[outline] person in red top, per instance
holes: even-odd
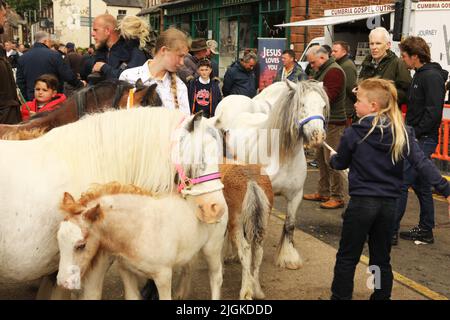
[[[58,83],[58,79],[54,76],[50,74],[44,74],[36,79],[35,83],[35,87],[34,91],[35,97],[34,99],[21,106],[22,120],[25,121],[29,119],[32,115],[39,112],[50,111],[57,109],[66,99],[66,96],[63,94],[57,93]]]

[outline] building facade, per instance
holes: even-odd
[[[275,24],[283,23],[289,21],[290,13],[289,0],[236,0],[186,1],[162,1],[160,7],[163,13],[163,22],[164,28],[174,26],[188,33],[194,38],[200,37],[216,40],[219,44],[220,57],[219,62],[219,75],[223,76],[228,66],[234,61],[243,55],[244,51],[248,49],[257,49],[257,37],[272,37],[283,38],[288,36],[288,29],[274,27]]]
[[[159,10],[163,28],[174,26],[190,34],[193,38],[202,37],[215,40],[219,43],[220,57],[220,74],[222,75],[226,67],[233,61],[240,57],[247,48],[257,48],[257,38],[262,37],[287,38],[287,46],[295,50],[298,59],[309,42],[316,37],[324,36],[324,27],[297,27],[281,28],[275,27],[276,24],[313,19],[323,17],[325,11],[345,8],[393,4],[396,0],[342,0],[338,1],[332,0],[212,0],[208,1],[188,0],[161,0],[161,4],[155,5],[154,10]]]
[[[126,15],[137,15],[145,4],[139,0],[54,0],[46,7],[42,9],[39,22],[31,27],[33,33],[40,30],[45,30],[54,35],[55,39],[62,43],[73,42],[78,47],[87,48],[92,42],[90,29],[89,27],[96,16],[101,14],[108,13],[114,16],[119,20]]]
[[[146,20],[149,24],[150,27],[158,34],[163,28],[163,23],[162,25],[163,17],[163,13],[160,7],[161,3],[161,0],[147,0],[145,8],[137,14],[139,16]]]

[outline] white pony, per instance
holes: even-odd
[[[201,249],[208,262],[212,299],[220,299],[220,291],[222,283],[222,260],[221,255],[228,218],[226,210],[214,217],[214,223],[208,224],[201,221],[196,217],[202,214],[195,212],[201,210],[192,198],[185,200],[176,194],[154,197],[141,189],[131,186],[110,183],[110,184],[94,186],[76,202],[70,194],[66,193],[61,207],[67,215],[61,224],[58,233],[58,242],[61,256],[58,275],[58,284],[68,289],[79,289],[82,278],[96,262],[96,257],[107,253],[119,261],[119,271],[125,288],[125,299],[141,299],[138,285],[140,278],[154,278],[161,299],[171,299],[172,273],[174,267],[186,265]],[[190,279],[184,279],[185,284],[189,283]]]
[[[325,137],[325,122],[328,115],[329,105],[328,97],[320,84],[314,81],[304,81],[296,84],[290,81],[274,83],[253,99],[241,95],[228,96],[221,101],[217,108],[215,117],[208,120],[227,135],[227,151],[240,160],[260,163],[264,165],[272,183],[274,194],[284,196],[287,201],[287,215],[276,259],[276,265],[296,270],[302,263],[301,259],[293,244],[293,236],[296,214],[303,197],[303,188],[306,175],[306,163],[303,144],[317,145],[322,143]],[[268,143],[266,137],[266,128],[274,138]],[[265,150],[270,150],[267,156]]]
[[[67,191],[76,196],[88,188],[92,182],[105,183],[112,181],[139,186],[157,195],[171,193],[174,189],[174,180],[179,179],[170,150],[178,151],[185,161],[180,161],[180,168],[192,178],[218,171],[217,157],[219,152],[217,140],[218,132],[198,116],[186,117],[179,111],[162,108],[139,108],[126,111],[113,111],[90,116],[83,120],[55,129],[38,139],[25,141],[0,141],[0,205],[2,209],[0,213],[0,283],[22,283],[54,273],[58,267],[58,250],[56,232],[62,217],[58,212],[62,194]],[[187,195],[194,195],[205,216],[225,210],[226,206],[222,191],[223,186],[218,179],[198,184],[182,191]],[[89,298],[98,298],[99,291],[95,291],[92,295],[87,294]],[[92,287],[97,290],[102,284],[92,283]]]

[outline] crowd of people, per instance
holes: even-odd
[[[296,61],[294,51],[289,49],[282,52],[282,62],[274,81],[301,81],[312,79],[322,82],[330,103],[326,141],[337,153],[323,146],[317,147],[316,154],[320,175],[316,193],[304,195],[304,199],[320,202],[320,207],[327,209],[343,208],[345,204],[344,176],[338,170],[350,168],[348,193],[351,197],[344,214],[342,236],[337,256],[332,291],[332,299],[350,299],[352,295],[354,271],[367,238],[370,250],[370,263],[381,267],[381,289],[375,289],[372,299],[389,299],[392,287],[392,272],[390,264],[390,246],[398,244],[398,238],[433,243],[434,209],[431,185],[449,199],[450,187],[430,161],[430,157],[437,145],[448,72],[431,60],[430,48],[422,38],[411,36],[403,40],[400,45],[401,57],[397,57],[390,49],[391,43],[388,31],[380,27],[372,30],[369,36],[370,53],[363,62],[359,76],[350,55],[349,45],[342,41],[333,42],[332,47],[312,46],[306,54],[310,66],[304,71]],[[226,69],[222,83],[219,78],[217,62],[214,56],[218,54],[216,40],[191,39],[183,32],[172,27],[162,32],[150,48],[151,34],[148,25],[137,17],[125,17],[120,23],[111,15],[103,14],[94,18],[92,34],[95,43],[82,55],[71,41],[62,46],[54,42],[51,35],[44,31],[36,32],[32,48],[6,41],[0,55],[0,123],[13,124],[29,119],[35,113],[54,110],[77,89],[108,79],[120,79],[134,84],[140,79],[145,85],[158,84],[157,89],[165,108],[178,108],[187,115],[202,111],[205,117],[212,117],[221,98],[234,94],[244,95],[252,98],[258,93],[255,70],[259,58],[250,50]],[[411,185],[420,202],[420,217],[418,225],[410,230],[399,232],[399,226],[407,205],[408,189]],[[5,19],[5,2],[0,0],[0,32]],[[400,107],[407,104],[406,125],[403,120]],[[415,70],[413,78],[409,70]]]

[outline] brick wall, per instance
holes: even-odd
[[[390,4],[395,2],[395,0],[338,0],[340,1],[332,0],[309,0],[309,14],[307,18],[305,18],[306,10],[306,0],[291,0],[291,22],[322,17],[324,13],[324,10],[353,7],[383,4]],[[300,57],[304,49],[304,44],[309,42],[312,38],[323,36],[324,34],[324,27],[291,27],[291,42],[293,45],[298,57]],[[307,29],[306,34],[306,42],[305,39],[305,29]],[[420,0],[423,1],[436,1],[434,0]]]

